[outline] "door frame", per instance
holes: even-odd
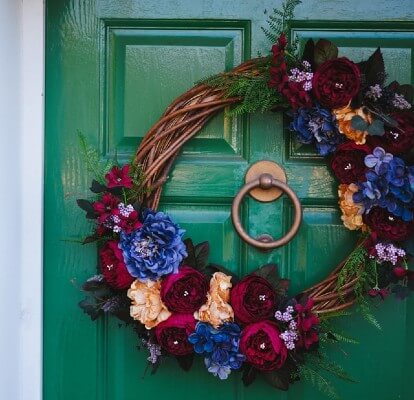
[[[5,62],[1,63],[2,69],[0,100],[1,109],[0,113],[3,124],[3,139],[7,145],[0,149],[0,165],[7,175],[3,195],[4,200],[10,199],[8,203],[10,209],[4,208],[6,228],[0,231],[0,246],[2,250],[2,264],[6,269],[2,275],[0,286],[0,307],[6,317],[5,328],[0,335],[0,352],[4,362],[0,363],[0,397],[19,400],[42,400],[42,330],[43,214],[44,96],[44,33],[45,29],[44,0],[10,0],[0,3],[0,46]]]

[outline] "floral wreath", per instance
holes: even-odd
[[[274,43],[269,56],[248,61],[232,71],[208,78],[175,100],[142,141],[133,162],[122,166],[98,161],[99,155],[81,137],[90,170],[97,173],[91,187],[95,197],[91,200],[77,200],[94,224],[93,232],[83,243],[98,242],[99,254],[98,274],[88,279],[81,287],[88,295],[79,305],[94,320],[106,314],[113,314],[136,331],[142,346],[149,350],[148,361],[155,372],[165,357],[175,357],[183,370],[190,370],[195,355],[203,356],[207,371],[221,379],[226,379],[232,371],[240,370],[244,385],[250,385],[260,373],[273,386],[285,390],[295,381],[303,378],[315,383],[324,369],[346,380],[352,380],[341,367],[326,358],[323,349],[327,342],[336,343],[344,337],[334,330],[330,320],[348,313],[343,311],[355,303],[368,319],[377,324],[369,309],[371,302],[386,297],[391,291],[402,300],[414,289],[414,272],[407,267],[408,255],[402,243],[414,234],[414,178],[413,153],[414,140],[413,87],[395,82],[385,85],[386,76],[381,50],[377,49],[369,59],[358,63],[338,55],[338,48],[328,40],[308,41],[300,55],[297,40],[288,40],[288,23],[299,0],[289,0],[269,19],[270,29],[263,30]],[[290,128],[300,143],[314,144],[319,155],[328,157],[332,171],[339,182],[338,194],[343,223],[348,229],[362,232],[358,245],[350,255],[322,282],[293,297],[288,295],[289,281],[279,277],[276,265],[269,264],[241,279],[221,266],[208,262],[209,242],[194,245],[190,238],[183,240],[185,232],[165,213],[156,211],[162,188],[171,167],[183,144],[196,134],[211,116],[231,104],[233,114],[284,110],[291,119]],[[329,395],[333,390],[323,381],[322,389]]]

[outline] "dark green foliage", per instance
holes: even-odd
[[[324,39],[320,39],[315,45],[314,48],[313,59],[309,62],[317,68],[325,62],[337,58],[338,56],[338,50],[337,46],[328,40]]]

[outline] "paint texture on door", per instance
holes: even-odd
[[[118,326],[118,321],[110,319],[94,324],[76,306],[82,296],[77,285],[93,273],[96,262],[95,245],[81,247],[71,241],[87,234],[89,229],[74,200],[85,196],[90,178],[79,152],[77,132],[81,131],[105,158],[117,156],[120,161],[128,161],[144,135],[172,100],[202,78],[231,68],[260,52],[265,54],[270,47],[261,29],[271,8],[280,6],[280,0],[247,1],[187,0],[176,1],[128,0],[47,1],[46,90],[45,262],[44,283],[44,399],[49,400],[77,399],[124,400],[149,398],[168,399],[263,399],[267,398],[320,399],[321,395],[308,384],[298,383],[287,393],[276,391],[260,380],[245,389],[236,374],[223,383],[206,372],[201,359],[189,374],[181,371],[174,360],[168,360],[155,376],[145,375],[146,353],[133,350],[138,341],[131,331]],[[286,121],[280,113],[229,119],[222,114],[214,118],[197,137],[189,142],[174,167],[165,188],[161,208],[172,215],[196,242],[210,240],[211,260],[243,275],[268,262],[278,263],[282,275],[292,280],[291,291],[295,293],[324,277],[353,247],[356,237],[342,226],[337,206],[336,184],[324,160],[308,147],[295,142],[290,135]],[[335,42],[343,54],[356,61],[367,58],[377,46],[381,46],[390,80],[414,83],[414,11],[411,0],[370,2],[331,0],[306,0],[298,9],[293,31],[301,40],[327,38]],[[386,303],[377,315],[384,331],[377,331],[356,315],[337,323],[339,328],[360,339],[360,345],[347,345],[332,354],[360,383],[354,384],[335,382],[343,398],[409,399],[409,375],[414,351],[411,339],[414,333],[414,317],[407,312],[413,301]],[[231,201],[241,186],[248,166],[262,159],[274,160],[285,167],[289,184],[302,201],[304,221],[297,237],[286,247],[264,254],[244,245],[233,230],[230,217]],[[254,237],[264,232],[278,238],[289,229],[292,218],[292,205],[286,198],[267,205],[247,200],[242,211],[243,224]]]

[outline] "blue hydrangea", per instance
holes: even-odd
[[[366,174],[367,181],[359,184],[359,191],[353,195],[354,202],[363,204],[366,213],[373,207],[378,206],[387,209],[389,212],[405,221],[412,221],[414,217],[413,211],[414,207],[414,191],[412,167],[407,167],[402,159],[385,152],[382,148],[376,147],[372,154],[366,156],[365,161],[365,165],[371,169]]]
[[[123,252],[124,260],[129,273],[134,277],[142,281],[151,280],[156,280],[162,276],[177,272],[180,264],[187,255],[185,245],[182,239],[185,231],[176,224],[171,221],[170,217],[162,212],[156,212],[148,210],[144,213],[143,224],[141,228],[129,234],[122,232],[119,246]]]
[[[195,332],[189,336],[188,340],[194,347],[195,352],[199,354],[205,354],[205,364],[209,372],[221,379],[226,379],[232,370],[236,370],[240,368],[245,360],[245,356],[239,352],[239,346],[241,330],[237,324],[233,323],[225,323],[217,329],[208,323],[200,322],[196,326]]]
[[[290,128],[297,133],[297,140],[302,143],[307,144],[316,143],[317,150],[320,155],[325,156],[335,151],[337,147],[344,139],[343,135],[338,131],[335,119],[329,110],[322,108],[318,105],[313,108],[300,108],[294,115]]]

